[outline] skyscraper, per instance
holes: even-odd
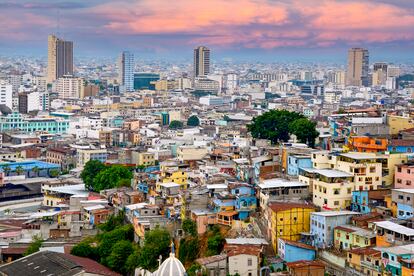
[[[209,74],[210,72],[210,49],[204,46],[200,46],[195,49],[194,50],[194,77],[205,76]]]
[[[119,84],[121,85],[120,90],[123,91],[134,91],[134,55],[127,51],[125,51],[121,53],[119,60]]]
[[[48,35],[48,59],[47,78],[47,82],[51,83],[57,79],[65,75],[73,75],[73,41],[66,41],[59,38],[54,35]]]
[[[369,57],[369,53],[367,49],[359,48],[351,48],[348,52],[347,80],[346,84],[354,86],[368,86]]]

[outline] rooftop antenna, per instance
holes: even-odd
[[[56,25],[56,34],[59,38],[60,34],[60,8],[58,4],[57,9]]]

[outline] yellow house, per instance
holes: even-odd
[[[376,234],[372,231],[358,227],[350,225],[343,225],[335,227],[334,232],[334,244],[335,248],[342,250],[349,250],[355,248],[359,248],[371,246],[375,245],[376,238]]]
[[[414,123],[413,119],[409,116],[404,116],[388,115],[387,122],[387,123],[389,127],[389,131],[391,135],[395,135],[399,133],[399,131],[407,129],[412,128],[414,127]]]
[[[347,261],[349,267],[363,273],[363,275],[381,275],[380,271],[382,262],[381,261],[381,252],[373,248],[357,248],[351,250],[347,252]]]
[[[276,253],[277,252],[278,246],[278,238],[282,238],[288,240],[297,241],[300,237],[300,233],[310,231],[310,214],[316,211],[315,206],[298,203],[275,202],[268,205],[268,210],[270,217],[270,232],[272,245]]]
[[[187,146],[179,146],[177,149],[177,157],[181,162],[197,160],[202,160],[208,153],[207,147]]]
[[[138,155],[137,165],[140,166],[140,165],[149,166],[155,165],[155,154],[150,152],[140,152]]]
[[[187,165],[182,165],[176,162],[172,161],[165,161],[160,164],[160,179],[163,183],[172,182],[182,185],[182,189],[186,189],[187,188],[188,180],[188,174],[185,170],[187,167]]]

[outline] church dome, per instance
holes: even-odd
[[[170,256],[163,262],[159,268],[154,274],[156,276],[185,276],[186,272],[184,267],[180,261],[175,257],[174,253],[170,253]]]

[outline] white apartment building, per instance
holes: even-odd
[[[11,109],[13,109],[13,89],[11,84],[7,84],[4,82],[0,82],[0,105],[5,105]]]

